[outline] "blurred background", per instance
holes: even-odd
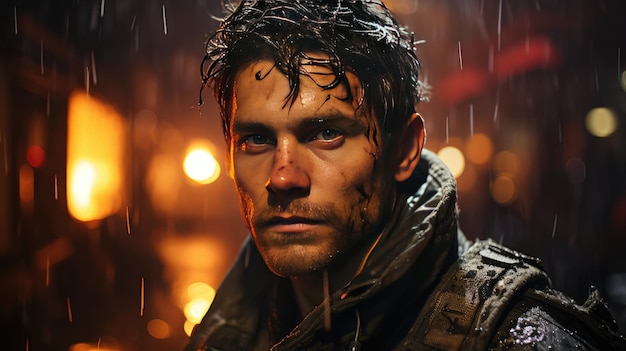
[[[235,193],[225,170],[225,149],[217,109],[209,90],[204,93],[204,105],[199,107],[200,67],[206,35],[215,29],[223,10],[219,0],[62,0],[5,0],[0,6],[0,315],[4,350],[181,350],[193,325],[199,321],[247,234],[239,215]],[[623,0],[387,0],[387,4],[415,34],[423,67],[422,77],[432,88],[430,101],[418,107],[427,124],[427,147],[442,156],[458,178],[461,225],[468,238],[492,239],[542,259],[556,287],[583,303],[592,284],[600,289],[624,332],[626,323],[626,4]]]

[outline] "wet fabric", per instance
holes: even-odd
[[[203,320],[195,329],[186,350],[406,350],[440,350],[469,345],[468,350],[489,348],[504,350],[520,347],[524,350],[554,341],[546,335],[554,332],[558,314],[572,318],[573,314],[555,308],[550,310],[546,301],[559,300],[561,296],[550,293],[548,280],[540,269],[536,269],[537,284],[526,284],[534,279],[524,280],[519,289],[501,299],[490,295],[496,287],[493,283],[487,295],[478,298],[492,301],[468,312],[477,313],[483,333],[477,333],[467,328],[461,332],[451,333],[450,323],[430,323],[449,318],[450,305],[432,309],[438,296],[452,292],[461,297],[456,303],[462,308],[481,293],[480,287],[471,284],[452,288],[444,282],[455,277],[461,269],[472,271],[462,258],[473,252],[458,225],[455,180],[443,163],[431,152],[425,150],[411,179],[402,184],[390,220],[358,275],[329,297],[330,301],[317,307],[306,316],[300,316],[289,280],[275,276],[268,270],[251,240],[246,241],[239,256],[218,290],[215,300]],[[425,333],[443,340],[453,334],[462,336],[451,346],[423,343]],[[501,257],[484,251],[487,260],[505,260],[518,254],[510,251]],[[601,336],[613,335],[616,342],[612,347],[619,350],[621,339],[611,331]],[[326,311],[324,306],[330,306],[330,329],[325,328]],[[595,322],[610,331],[602,318],[593,318],[586,322]],[[537,267],[532,258],[523,257],[528,267]],[[570,325],[563,327],[565,337],[571,332]],[[484,260],[480,249],[473,257]],[[588,323],[570,324],[585,329]],[[590,332],[591,344],[596,336],[596,332]],[[525,293],[532,286],[534,293]],[[544,296],[536,291],[544,291]]]

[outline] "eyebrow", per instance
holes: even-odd
[[[306,129],[304,130],[319,128],[331,124],[339,124],[342,128],[350,129],[354,132],[363,131],[368,127],[359,118],[349,117],[339,114],[331,113],[331,114],[307,118],[300,120],[294,125],[289,126],[289,129],[295,130],[302,129]],[[271,133],[272,129],[266,123],[252,121],[250,122],[234,120],[232,127],[232,130],[236,132],[250,132]]]

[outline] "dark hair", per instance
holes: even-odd
[[[307,74],[301,67],[304,57],[307,64],[323,65],[331,68],[335,76],[330,84],[320,85],[321,88],[331,88],[339,84],[347,84],[345,70],[351,71],[359,77],[363,91],[363,104],[373,112],[378,119],[383,141],[402,129],[418,103],[422,99],[423,85],[418,78],[419,63],[415,53],[413,33],[409,33],[380,1],[360,1],[344,0],[324,1],[302,0],[276,0],[272,1],[241,1],[236,8],[230,4],[230,14],[225,18],[217,31],[208,38],[205,57],[201,68],[203,87],[210,83],[220,106],[226,140],[230,140],[229,125],[235,75],[246,65],[260,58],[274,59],[277,68],[288,77],[291,93],[286,97],[286,103],[294,101],[299,89],[300,75]],[[331,59],[311,61],[305,54],[311,51],[324,52]]]

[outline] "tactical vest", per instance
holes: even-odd
[[[431,296],[404,340],[398,346],[395,350],[486,350],[500,326],[501,320],[510,309],[514,299],[533,299],[580,320],[585,325],[598,330],[601,339],[610,339],[622,346],[623,338],[616,333],[617,327],[606,307],[595,290],[583,306],[578,306],[571,300],[564,300],[562,295],[553,295],[549,278],[542,268],[540,260],[517,252],[497,244],[490,240],[476,242],[444,276]]]

